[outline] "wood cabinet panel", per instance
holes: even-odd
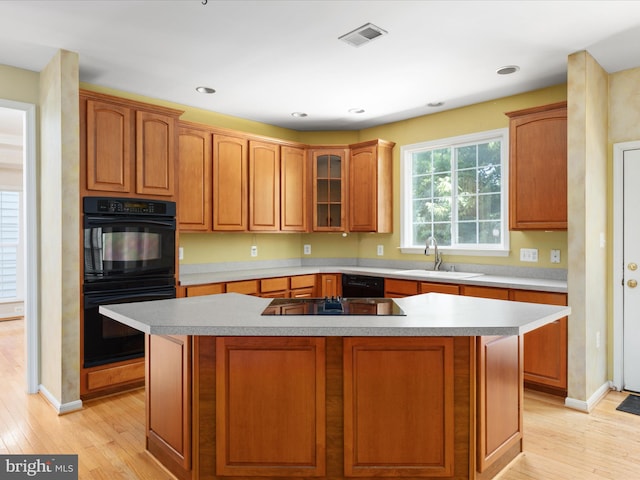
[[[320,274],[320,297],[335,297],[341,295],[341,274]]]
[[[540,230],[567,229],[567,114],[566,101],[555,104],[507,113],[510,119],[510,163],[509,167],[510,229],[515,230],[535,229]]]
[[[460,286],[453,284],[436,283],[428,282],[420,282],[419,289],[419,293],[438,293],[453,294],[457,295],[460,294]]]
[[[144,362],[140,361],[138,362],[90,371],[86,374],[87,380],[87,393],[123,384],[143,381],[144,377]]]
[[[213,230],[226,231],[247,231],[247,219],[248,202],[247,186],[248,180],[248,162],[247,153],[248,143],[245,138],[214,134],[213,140]]]
[[[136,114],[136,193],[146,195],[156,195],[171,196],[175,195],[176,141],[175,119],[159,114],[139,110]]]
[[[461,286],[463,295],[476,297],[497,299],[504,300],[509,300],[509,289],[498,288],[494,287],[475,286],[467,285]]]
[[[96,100],[86,100],[86,188],[93,191],[130,192],[132,175],[131,166],[134,153],[132,110],[123,106]]]
[[[550,392],[566,395],[567,385],[567,316],[535,330],[524,335],[524,379],[527,386],[534,388],[540,386],[551,388]],[[544,292],[520,290],[512,290],[510,299],[517,301],[558,305],[567,305],[567,295],[563,293]]]
[[[313,231],[344,231],[348,228],[346,224],[347,186],[347,171],[348,149],[328,148],[326,149],[314,149],[310,151],[313,169]]]
[[[289,277],[279,277],[275,278],[263,279],[260,282],[260,292],[265,293],[281,291],[285,291],[286,292],[289,288]]]
[[[522,353],[521,338],[517,336],[499,337],[477,337],[478,371],[478,417],[478,437],[477,466],[479,472],[484,472],[496,461],[502,459],[506,452],[518,445],[521,451],[523,430],[522,426]]]
[[[418,281],[404,280],[385,278],[385,297],[395,298],[414,295],[418,293]]]
[[[349,231],[387,233],[393,232],[392,217],[393,205],[392,190],[393,186],[392,149],[395,143],[378,140],[351,146],[349,162],[349,201],[348,205]]]
[[[226,284],[226,292],[228,293],[232,292],[250,295],[258,295],[260,291],[259,286],[259,280],[247,280],[245,281],[230,282]]]
[[[212,133],[205,129],[201,129],[180,125],[178,134],[179,142],[178,181],[178,199],[177,203],[179,227],[180,231],[206,231],[211,230],[211,222],[212,214],[211,207],[212,201],[211,196],[212,174]]]
[[[281,189],[280,206],[280,230],[285,231],[294,231],[305,232],[309,230],[309,208],[310,202],[309,195],[308,160],[305,149],[296,147],[281,146],[281,180],[280,185]]]
[[[225,293],[225,284],[221,283],[215,284],[197,285],[186,287],[186,296],[188,297],[217,294]]]
[[[221,337],[216,339],[216,474],[239,476],[319,476],[325,474],[326,426],[325,385],[325,338],[262,337],[258,338],[236,337]]]
[[[146,363],[148,381],[146,391],[148,449],[152,453],[168,462],[172,472],[182,478],[191,466],[191,338],[187,336],[174,336],[146,335],[147,354]]]
[[[280,227],[280,149],[279,145],[251,140],[249,144],[249,230],[258,231],[278,231]]]
[[[444,477],[454,474],[454,391],[453,384],[454,356],[453,338],[355,338],[344,338],[344,470],[346,476],[433,476]]]
[[[311,288],[315,287],[316,279],[316,275],[312,274],[307,275],[302,275],[292,276],[290,279],[290,285],[291,289],[298,289],[307,287],[311,287]]]

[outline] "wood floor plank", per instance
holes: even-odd
[[[175,479],[145,451],[145,420],[144,391],[140,389],[122,394],[86,402],[81,411],[59,416],[42,396],[25,394],[23,335],[23,320],[0,322],[0,376],[4,384],[0,392],[0,453],[42,454],[47,453],[77,453],[79,457],[79,478],[86,480],[166,480]],[[640,416],[618,411],[616,407],[626,398],[626,393],[611,391],[589,415],[565,407],[561,398],[526,390],[524,405],[524,452],[496,477],[501,480],[628,480],[640,478]]]

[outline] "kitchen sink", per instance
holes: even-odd
[[[482,273],[461,272],[455,271],[438,271],[417,269],[415,270],[401,270],[394,272],[397,274],[405,274],[414,276],[418,276],[426,278],[458,279],[462,279],[475,277],[483,275]]]

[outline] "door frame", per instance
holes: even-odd
[[[38,213],[36,145],[36,104],[13,101],[0,98],[0,107],[9,108],[25,112],[25,119],[23,127],[24,140],[23,189],[24,208],[23,218],[25,235],[24,262],[25,283],[24,294],[25,350],[26,364],[25,371],[27,393],[31,394],[39,392],[39,320],[38,287],[39,283],[38,272],[39,259],[38,238]]]
[[[624,263],[623,250],[624,246],[623,235],[623,225],[624,221],[623,214],[624,199],[623,180],[623,169],[624,151],[640,149],[640,141],[634,141],[617,143],[613,145],[613,235],[612,239],[613,249],[612,265],[611,269],[613,296],[613,387],[617,390],[622,390],[624,385],[624,350],[623,346],[624,334],[624,311],[623,307],[624,291]]]

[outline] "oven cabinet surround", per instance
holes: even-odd
[[[177,123],[182,111],[124,99],[88,91],[80,90],[81,191],[83,195],[159,198],[175,201],[176,191],[177,139]]]
[[[525,303],[430,293],[395,300],[408,315],[392,317],[352,316],[260,316],[270,299],[236,294],[224,294],[136,304],[103,306],[101,313],[147,333],[147,449],[179,479],[252,478],[385,478],[485,479],[492,478],[523,450],[522,413],[522,335],[570,313],[569,307]]]

